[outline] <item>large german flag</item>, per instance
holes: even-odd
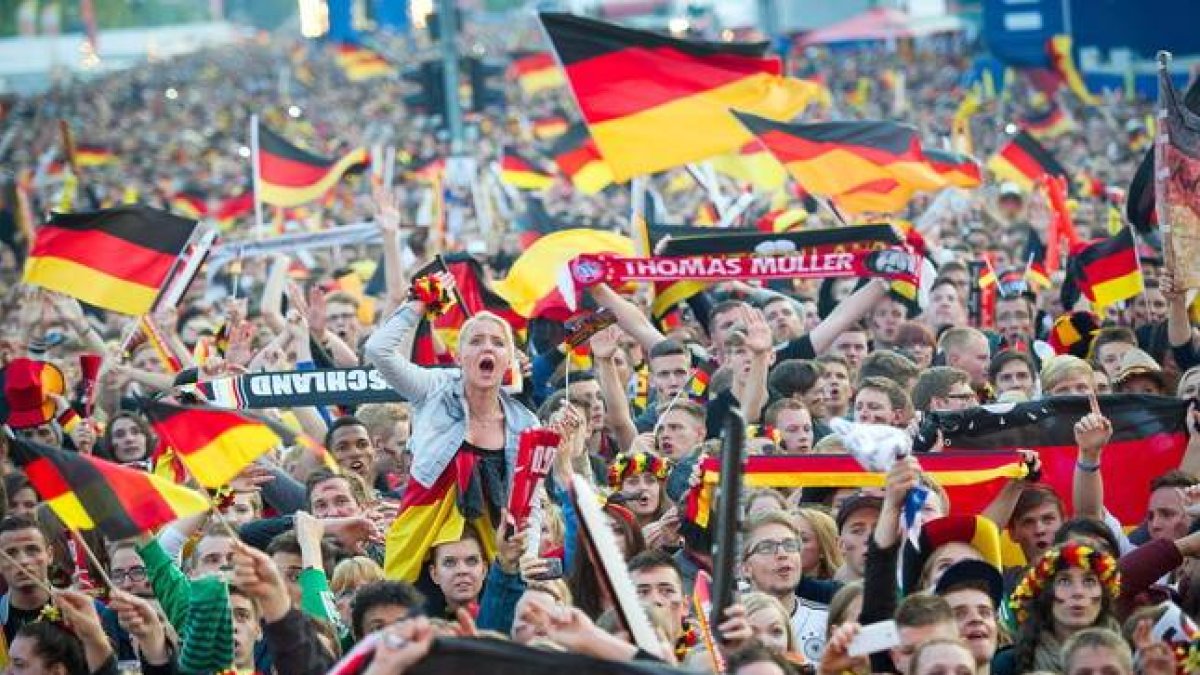
[[[738,112],[736,117],[760,139],[804,189],[813,194],[832,196],[840,195],[877,181],[893,180],[902,188],[912,191],[940,189],[948,182],[927,163],[916,130],[909,126],[891,122],[873,121],[831,122],[811,124],[790,124],[777,122]]]
[[[522,154],[512,147],[504,147],[500,165],[502,182],[517,188],[525,190],[543,190],[554,184],[554,177],[540,168],[537,163]]]
[[[976,159],[966,154],[936,149],[925,149],[924,154],[931,167],[952,185],[960,188],[969,189],[982,185],[982,173],[980,165]]]
[[[782,78],[780,60],[764,56],[767,44],[712,43],[685,41],[565,14],[542,13],[542,21],[593,137],[618,180],[656,172],[738,149],[752,138],[730,113],[731,108],[774,119],[787,120],[801,113],[820,88],[812,83]]]
[[[548,52],[521,52],[516,54],[508,70],[508,77],[517,82],[523,92],[527,95],[532,95],[544,90],[560,87],[566,82],[563,72],[552,54]]]
[[[195,221],[141,205],[127,205],[99,211],[52,215],[50,221],[38,229],[25,268],[23,281],[69,295],[94,306],[130,315],[144,314],[149,311],[176,260],[190,239],[196,225]]]
[[[1027,192],[1032,190],[1038,178],[1044,175],[1068,177],[1067,171],[1048,150],[1043,147],[1030,133],[1022,129],[1007,143],[998,150],[988,161],[988,169],[1002,179],[1015,182]]]
[[[1041,483],[1051,486],[1063,500],[1065,512],[1072,512],[1072,483],[1078,451],[1073,434],[1074,423],[1090,412],[1089,398],[1081,396],[1063,396],[1005,406],[983,406],[957,412],[933,412],[924,417],[913,448],[919,453],[930,447],[940,429],[948,450],[937,456],[951,456],[973,450],[999,450],[1029,448],[1039,452],[1042,469]],[[1099,396],[1100,411],[1112,422],[1113,436],[1105,448],[1101,472],[1105,488],[1105,507],[1124,524],[1135,525],[1143,519],[1150,494],[1150,480],[1178,467],[1188,444],[1187,415],[1188,402],[1172,398],[1124,394]],[[954,513],[973,513],[977,511],[961,508],[956,494],[952,500]],[[917,454],[924,466],[930,454]],[[986,505],[972,499],[971,504]]]
[[[1072,252],[1068,266],[1068,272],[1088,300],[1099,307],[1108,307],[1117,302],[1135,297],[1144,290],[1144,282],[1136,251],[1132,230],[1126,226],[1114,237],[1092,242]]]
[[[586,125],[578,123],[571,126],[569,130],[557,140],[551,150],[555,162],[564,175],[568,177],[576,189],[586,194],[595,194],[612,184],[615,180],[612,170],[604,160],[589,133]]]
[[[113,541],[134,537],[180,518],[205,512],[212,506],[205,496],[155,475],[102,460],[95,457],[19,439],[14,442],[13,458],[17,466],[21,467],[37,492],[68,529],[76,530],[98,530],[106,538]]]
[[[200,484],[209,488],[219,488],[225,486],[247,466],[275,446],[285,443],[284,438],[288,434],[278,427],[234,411],[204,406],[183,406],[160,401],[150,401],[145,404],[144,409],[162,445],[174,452]]]
[[[260,122],[258,157],[260,179],[261,201],[268,204],[286,207],[297,206],[320,198],[348,172],[363,170],[369,163],[369,154],[366,148],[356,148],[340,158],[332,159],[318,156],[293,145]]]

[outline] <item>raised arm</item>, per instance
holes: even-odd
[[[380,230],[382,242],[385,286],[385,293],[382,310],[386,316],[405,301],[407,286],[401,263],[399,228],[400,221],[399,198],[395,191],[378,187],[372,192],[376,211],[375,221]]]
[[[612,311],[617,320],[618,325],[627,333],[636,339],[647,353],[658,343],[666,338],[642,312],[637,306],[622,297],[606,284],[600,284],[588,289],[591,296],[599,305]]]
[[[611,326],[595,334],[590,341],[597,378],[605,404],[606,412],[606,425],[613,432],[620,448],[629,448],[638,433],[631,413],[624,384],[620,382],[614,359],[618,344],[618,334],[621,329],[617,326]]]
[[[1163,269],[1159,281],[1161,290],[1168,301],[1167,328],[1168,344],[1173,347],[1178,347],[1189,345],[1193,339],[1193,330],[1188,311],[1186,295],[1186,289],[1176,288],[1172,270],[1168,267]]]
[[[1104,520],[1104,487],[1100,471],[1102,451],[1111,438],[1113,431],[1110,421],[1101,414],[1095,395],[1090,396],[1092,411],[1080,419],[1074,426],[1075,441],[1079,449],[1073,476],[1073,494],[1074,516]]]
[[[282,306],[282,302],[287,280],[287,271],[290,261],[287,256],[280,254],[273,259],[263,291],[261,311],[264,319],[272,331],[279,332],[284,330],[284,320]]]
[[[774,355],[771,332],[760,310],[743,306],[740,310],[742,314],[741,322],[746,328],[746,344],[752,354],[749,372],[744,378],[735,376],[733,382],[732,392],[743,412],[747,423],[758,423],[769,396],[767,387],[768,373]]]
[[[837,337],[868,313],[886,294],[889,284],[881,279],[874,279],[843,301],[819,324],[810,332],[809,337],[815,352],[820,355],[830,348]]]
[[[365,346],[366,361],[377,368],[391,387],[411,402],[418,403],[430,394],[444,375],[416,365],[402,348],[411,342],[411,337],[425,313],[425,304],[417,300],[409,300],[372,333]],[[442,284],[453,284],[451,275],[442,273]]]

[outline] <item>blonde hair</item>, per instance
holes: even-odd
[[[372,403],[361,406],[355,411],[355,415],[363,424],[372,438],[389,438],[393,435],[396,424],[410,421],[410,411],[407,403]]]
[[[787,632],[787,652],[792,653],[799,651],[797,647],[795,636],[791,626],[790,617],[786,609],[779,600],[774,597],[761,592],[751,592],[741,596],[740,603],[744,606],[746,617],[756,612],[767,610],[776,612]]]
[[[832,579],[836,571],[844,562],[837,542],[838,536],[836,522],[829,514],[816,509],[804,507],[796,510],[795,514],[798,520],[803,520],[812,528],[820,552],[817,572],[811,576],[818,579]],[[810,575],[805,570],[805,576]]]
[[[473,315],[463,323],[459,331],[458,344],[461,353],[461,344],[465,341],[476,326],[485,321],[490,321],[501,327],[509,353],[510,361],[516,361],[516,350],[514,333],[510,324],[498,315],[492,312],[484,310]]]
[[[1049,392],[1058,384],[1072,375],[1081,375],[1090,379],[1093,375],[1093,368],[1088,362],[1073,355],[1056,355],[1045,362],[1040,373],[1042,392]]]
[[[330,590],[336,595],[356,589],[368,583],[384,579],[384,570],[373,560],[365,556],[356,556],[341,561],[335,566],[330,582]]]

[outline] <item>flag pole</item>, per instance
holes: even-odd
[[[261,196],[261,174],[259,144],[259,119],[257,114],[252,114],[250,120],[250,137],[252,170],[255,212],[255,239],[262,241],[265,229]]]
[[[96,569],[101,579],[109,589],[117,589],[101,563],[78,529],[70,528],[70,531],[76,543],[82,547],[91,563]]]

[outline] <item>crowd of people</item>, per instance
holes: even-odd
[[[616,318],[577,349],[563,342],[562,326],[535,319],[520,333],[496,313],[480,312],[462,324],[435,366],[416,364],[412,349],[437,287],[452,295],[453,276],[414,274],[435,253],[467,251],[497,280],[521,253],[521,233],[548,219],[557,227],[627,232],[631,197],[626,184],[584,195],[563,178],[542,193],[504,192],[504,208],[485,207],[468,187],[432,187],[415,173],[452,150],[433,118],[404,107],[410,85],[396,77],[349,83],[327,49],[273,35],[77,82],[16,102],[0,121],[0,181],[32,185],[33,212],[98,209],[133,201],[170,209],[177,193],[202,191],[213,202],[251,190],[246,131],[251,113],[320,155],[335,156],[358,145],[396,147],[396,186],[350,177],[314,206],[267,210],[272,235],[373,221],[381,243],[247,258],[195,282],[177,307],[162,308],[151,319],[174,351],[204,356],[170,373],[153,339],[127,341],[131,320],[19,282],[29,243],[12,189],[0,195],[4,296],[0,332],[7,427],[18,437],[158,473],[172,470],[143,407],[145,399],[192,400],[195,383],[252,372],[372,366],[405,402],[260,410],[324,443],[280,447],[252,463],[215,497],[220,513],[184,518],[133,540],[112,541],[84,532],[96,559],[90,561],[21,468],[5,460],[0,515],[2,657],[11,673],[241,673],[413,673],[474,642],[504,641],[513,648],[469,667],[470,672],[535,672],[540,662],[592,672],[649,672],[666,667],[734,673],[1162,673],[1200,670],[1200,642],[1192,643],[1200,595],[1193,571],[1200,556],[1200,424],[1177,470],[1154,477],[1141,523],[1121,523],[1108,513],[1101,473],[1113,428],[1096,395],[1145,394],[1192,400],[1200,389],[1200,357],[1187,294],[1149,240],[1140,252],[1145,289],[1137,298],[1099,313],[1060,305],[1061,272],[1047,288],[1004,282],[988,316],[970,316],[971,262],[985,258],[1001,280],[1024,276],[1027,240],[1045,232],[1052,214],[1044,196],[998,180],[954,195],[952,208],[919,194],[900,218],[917,224],[938,267],[926,303],[901,297],[883,279],[720,283],[691,298],[665,324],[650,317],[648,288],[588,288],[586,304]],[[714,557],[712,532],[687,509],[703,459],[719,456],[723,412],[736,406],[753,429],[745,451],[772,456],[845,452],[835,427],[843,421],[914,431],[927,414],[1067,395],[1092,396],[1092,413],[1066,420],[1078,448],[1071,495],[1038,481],[1037,456],[979,514],[958,510],[915,454],[895,459],[877,488],[745,488],[735,554]],[[794,53],[788,67],[798,76],[819,76],[834,94],[825,117],[910,121],[930,147],[951,135],[979,45],[951,42]],[[1060,101],[1076,127],[1045,144],[1074,174],[1116,189],[1127,185],[1149,142],[1150,102],[1106,94],[1100,106],[1083,106],[1064,93]],[[552,114],[578,117],[565,89],[527,95],[510,83],[508,107],[469,114],[474,141],[462,151],[486,168],[507,145],[544,157],[549,143],[530,134],[530,121]],[[601,507],[653,635],[653,649],[634,636],[620,597],[606,583],[570,489],[581,478],[605,497]],[[519,528],[506,511],[521,431],[540,426],[557,431],[562,441],[537,501],[541,525]],[[1003,142],[1006,127],[1028,110],[1028,89],[1012,81],[971,120],[975,152],[985,158]],[[678,187],[681,170],[651,178],[660,222],[689,223],[710,195],[693,184]],[[738,590],[720,623],[705,630],[693,590],[716,561],[731,566]],[[1123,189],[1082,193],[1072,205],[1075,227],[1086,237],[1105,236]],[[57,120],[67,119],[81,142],[111,148],[115,160],[66,179]],[[500,35],[467,26],[463,48],[500,57],[535,37],[532,25]],[[804,229],[843,226],[840,215],[785,193],[784,206],[804,210]],[[378,48],[404,67],[430,55],[429,46],[383,37]],[[93,405],[82,406],[80,354],[104,355]],[[338,284],[347,268],[367,280],[382,268],[383,289],[371,296]],[[430,190],[445,189],[446,233],[431,236]],[[228,241],[262,236],[248,213],[222,231]],[[1077,342],[1044,346],[1063,315],[1079,330]],[[740,221],[748,227],[780,203],[763,194]],[[888,620],[897,634],[865,652],[856,647]],[[909,494],[926,491],[919,530],[910,529]],[[902,71],[908,95],[899,98],[880,74]]]

